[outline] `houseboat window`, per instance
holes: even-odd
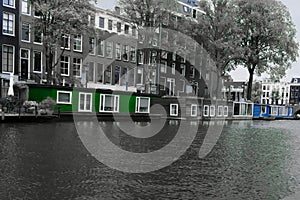
[[[246,104],[247,108],[247,112],[246,115],[251,116],[252,116],[253,112],[253,108],[252,104]]]
[[[171,104],[170,107],[170,116],[178,116],[178,104]]]
[[[215,106],[210,106],[210,115],[211,117],[215,116]]]
[[[209,115],[209,106],[207,105],[204,106],[204,112],[203,110],[204,113],[202,114],[206,117],[210,116]]]
[[[271,115],[277,115],[278,113],[278,107],[274,107],[276,106],[272,107],[271,108]]]
[[[119,112],[119,95],[103,94],[101,94],[100,97],[100,112]]]
[[[57,91],[57,104],[72,104],[72,92],[64,91]]]
[[[224,117],[227,117],[228,115],[228,106],[224,106]]]
[[[150,98],[146,97],[136,97],[136,113],[150,113]]]
[[[219,117],[223,116],[223,111],[224,113],[223,109],[224,110],[223,106],[218,106],[218,115]]]
[[[92,94],[90,93],[79,93],[79,112],[92,112]]]
[[[196,104],[192,104],[191,107],[191,115],[192,117],[196,117],[197,115],[197,110],[198,106]]]

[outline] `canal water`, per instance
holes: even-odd
[[[208,154],[204,158],[199,157],[199,151],[206,137],[207,130],[210,124],[202,121],[193,142],[183,154],[169,166],[148,173],[129,173],[110,168],[96,159],[87,149],[81,139],[73,122],[14,124],[0,124],[0,199],[35,199],[42,200],[59,199],[73,199],[77,200],[86,199],[90,200],[129,199],[228,199],[232,200],[237,199],[286,199],[290,196],[295,196],[300,189],[300,121],[246,121],[236,122],[226,122],[226,123],[216,143]],[[160,135],[142,139],[138,141],[133,137],[128,137],[118,130],[118,124],[113,122],[100,122],[101,125],[112,142],[128,152],[141,153],[154,152],[171,142],[177,128],[182,124],[175,122],[166,124]],[[118,159],[119,155],[110,154],[111,159]],[[91,122],[82,122],[81,126],[89,126]]]

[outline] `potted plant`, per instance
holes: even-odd
[[[43,109],[45,109],[47,114],[48,115],[52,115],[54,111],[54,106],[55,108],[56,103],[51,97],[47,97],[47,98],[43,100],[40,104],[40,108]]]

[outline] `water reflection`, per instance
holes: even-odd
[[[199,150],[205,138],[207,129],[211,125],[207,122],[188,122],[190,126],[200,125],[196,138],[186,153],[171,165],[155,172],[140,174],[123,173],[109,168],[99,162],[85,149],[76,132],[74,124],[70,122],[43,124],[1,124],[0,137],[0,199],[281,199],[298,191],[300,180],[300,137],[299,132],[300,124],[296,121],[230,121],[225,123],[223,131],[216,145],[208,156],[202,159],[198,157]],[[117,122],[100,122],[100,125],[106,129],[108,137],[116,144],[129,151],[143,152],[152,151],[169,143],[174,136],[174,132],[180,123],[176,121],[170,121],[166,124],[164,131],[158,136],[143,138],[138,141],[119,131]],[[92,122],[82,122],[82,126],[92,126]],[[112,159],[117,158],[119,155],[111,155]],[[216,121],[214,125],[223,125]],[[139,126],[149,126],[147,123]]]

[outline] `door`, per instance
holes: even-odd
[[[168,78],[167,81],[167,88],[168,86],[167,90],[167,92],[168,90],[167,95],[171,96],[175,96],[175,79],[173,78]]]
[[[26,49],[21,49],[20,55],[21,54],[20,58],[21,72],[21,78],[22,80],[26,80],[30,78],[29,69],[29,63],[30,55],[30,51]]]

